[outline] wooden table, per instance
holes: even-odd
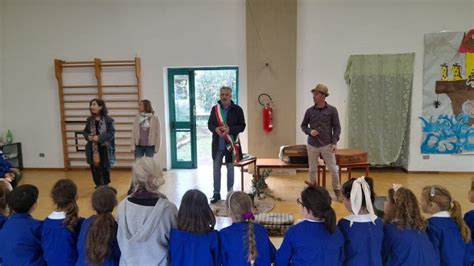
[[[267,169],[284,168],[288,169],[309,168],[309,164],[296,164],[288,163],[279,159],[270,159],[265,158],[261,159],[257,159],[256,166],[256,174],[257,178],[260,177],[260,169]],[[369,162],[351,162],[349,163],[336,163],[339,168],[339,181],[341,183],[342,169],[347,169],[348,175],[348,181],[352,176],[352,168],[365,168],[365,176],[369,176]],[[322,184],[322,186],[326,187],[326,165],[323,163],[318,163],[317,172],[317,178],[318,184]],[[356,150],[352,149],[340,149],[336,151],[336,156],[347,155]]]
[[[361,163],[341,164],[337,164],[339,169],[339,182],[341,182],[342,178],[342,168],[346,168],[348,173],[348,177],[347,180],[349,180],[352,176],[352,168],[364,168],[365,170],[365,176],[369,176],[369,163],[367,162],[363,162]],[[318,184],[321,184],[320,181],[322,177],[322,186],[325,187],[326,185],[326,165],[324,164],[319,164],[318,167],[317,177],[318,179]]]
[[[234,167],[240,167],[241,177],[241,191],[243,191],[244,181],[244,167],[249,165],[253,163],[254,167],[254,169],[257,169],[256,165],[257,159],[258,158],[254,157],[246,160],[243,160],[237,163],[234,163]]]
[[[264,158],[262,159],[257,159],[256,166],[256,175],[258,179],[260,176],[260,170],[263,169],[279,169],[277,168],[286,169],[296,169],[305,168],[305,169],[309,168],[309,165],[307,164],[294,163],[290,163],[277,159]],[[319,185],[321,182],[321,177],[323,177],[322,181],[325,185],[325,165],[318,165],[318,174],[317,176]],[[320,171],[323,171],[323,175],[320,175]]]

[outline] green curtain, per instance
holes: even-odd
[[[370,165],[383,166],[400,166],[407,167],[408,155],[410,109],[415,53],[407,54],[367,55],[354,55],[350,56],[344,79],[349,85],[348,119],[349,117],[348,144],[349,148],[356,148],[368,151]]]

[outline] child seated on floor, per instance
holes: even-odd
[[[182,198],[180,207],[178,213],[178,229],[171,229],[170,244],[170,253],[171,265],[221,265],[219,249],[219,238],[218,233],[214,228],[216,219],[209,205],[205,194],[199,190],[193,189],[187,191]]]
[[[19,177],[21,177],[21,173],[19,169],[15,168],[13,168],[11,164],[5,159],[0,155],[0,179],[3,179],[9,182],[14,189],[18,183]]]
[[[333,266],[342,265],[344,257],[343,253],[344,245],[344,237],[336,225],[336,215],[334,210],[331,206],[331,199],[327,190],[322,187],[309,186],[301,192],[301,197],[297,199],[301,213],[306,219],[303,221],[290,227],[285,235],[283,242],[277,253],[276,260],[276,265],[280,266],[287,265],[312,265]]]
[[[428,228],[427,232],[430,239],[440,256],[441,265],[463,265],[466,252],[466,244],[471,237],[468,229],[462,218],[461,205],[451,197],[451,193],[445,188],[441,186],[436,185],[424,187],[421,196],[421,207],[424,213],[432,214],[428,221]]]
[[[117,192],[115,188],[108,186],[99,186],[94,192],[91,198],[91,202],[92,208],[96,211],[96,215],[89,216],[82,224],[77,244],[78,258],[76,266],[86,266],[93,265],[112,266],[119,265],[120,257],[120,251],[117,240],[117,224],[112,213],[117,204]]]
[[[10,215],[10,210],[7,203],[7,197],[10,192],[11,192],[12,188],[10,184],[10,183],[3,179],[0,179],[0,231]],[[1,265],[1,260],[0,263]]]
[[[2,229],[4,224],[8,219],[10,215],[10,210],[7,203],[7,197],[10,192],[11,192],[12,188],[10,184],[10,183],[3,179],[0,179],[0,230]],[[2,265],[2,260],[0,256],[0,265]]]
[[[76,246],[83,218],[79,217],[79,209],[76,201],[78,197],[77,191],[77,187],[74,182],[68,179],[61,179],[55,183],[51,191],[51,197],[55,205],[55,209],[43,222],[41,242],[44,253],[44,259],[49,266],[72,265],[76,263],[78,256]]]
[[[384,206],[384,235],[382,249],[382,257],[384,265],[389,266],[410,266],[414,265],[421,266],[427,266],[440,265],[438,254],[431,242],[426,232],[427,226],[426,220],[422,217],[416,196],[412,191],[398,184],[394,184],[392,189],[389,189],[387,197]]]
[[[471,234],[471,240],[469,244],[468,242],[468,246],[466,254],[465,265],[474,265],[474,210],[471,210],[464,215],[464,220],[468,227],[469,227]],[[469,193],[468,198],[471,203],[474,203],[474,178],[472,178],[471,183],[471,188]]]
[[[34,185],[25,184],[17,187],[7,195],[7,202],[13,213],[9,219],[5,223],[0,233],[0,257],[3,261],[3,265],[22,265],[41,266],[46,264],[43,258],[43,253],[41,247],[41,240],[42,222],[33,218],[30,214],[36,209],[39,191]]]
[[[470,240],[470,233],[468,227],[463,221],[461,207],[460,203],[452,198],[451,193],[444,187],[436,185],[423,187],[421,202],[421,206],[424,213],[432,214],[428,221],[428,225],[427,232],[433,245],[440,255],[440,259],[441,265],[463,265],[466,253],[467,244]]]
[[[275,254],[276,251],[268,236],[267,230],[260,224],[254,223],[253,204],[249,195],[240,191],[235,191],[228,194],[226,202],[229,210],[229,215],[233,221],[232,225],[222,229],[219,233],[221,258],[223,266],[230,265],[269,265],[274,262]]]
[[[356,179],[352,178],[342,185],[343,202],[347,210],[353,214],[339,220],[338,225],[345,239],[344,252],[344,265],[382,265],[381,251],[383,238],[383,222],[375,214],[373,205],[374,199],[373,179],[369,177],[361,177]]]

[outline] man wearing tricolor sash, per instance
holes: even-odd
[[[214,189],[211,203],[215,203],[221,199],[220,193],[221,187],[221,169],[223,158],[225,158],[225,163],[227,170],[227,192],[233,191],[234,175],[234,170],[233,163],[241,160],[242,152],[239,137],[239,133],[243,132],[246,126],[245,120],[242,108],[234,103],[231,99],[232,97],[232,88],[224,86],[220,88],[220,99],[216,105],[212,107],[212,108],[208,122],[208,129],[213,133],[212,142],[213,174],[214,183],[213,184]]]

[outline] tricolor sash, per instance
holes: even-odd
[[[238,135],[234,138],[229,134],[224,134],[223,136],[225,140],[226,144],[226,148],[232,155],[232,162],[239,162],[241,157],[240,154],[240,140]],[[214,111],[216,115],[218,124],[219,124],[219,127],[226,126],[227,126],[226,117],[224,117],[222,108],[220,104],[216,104],[213,108]]]

